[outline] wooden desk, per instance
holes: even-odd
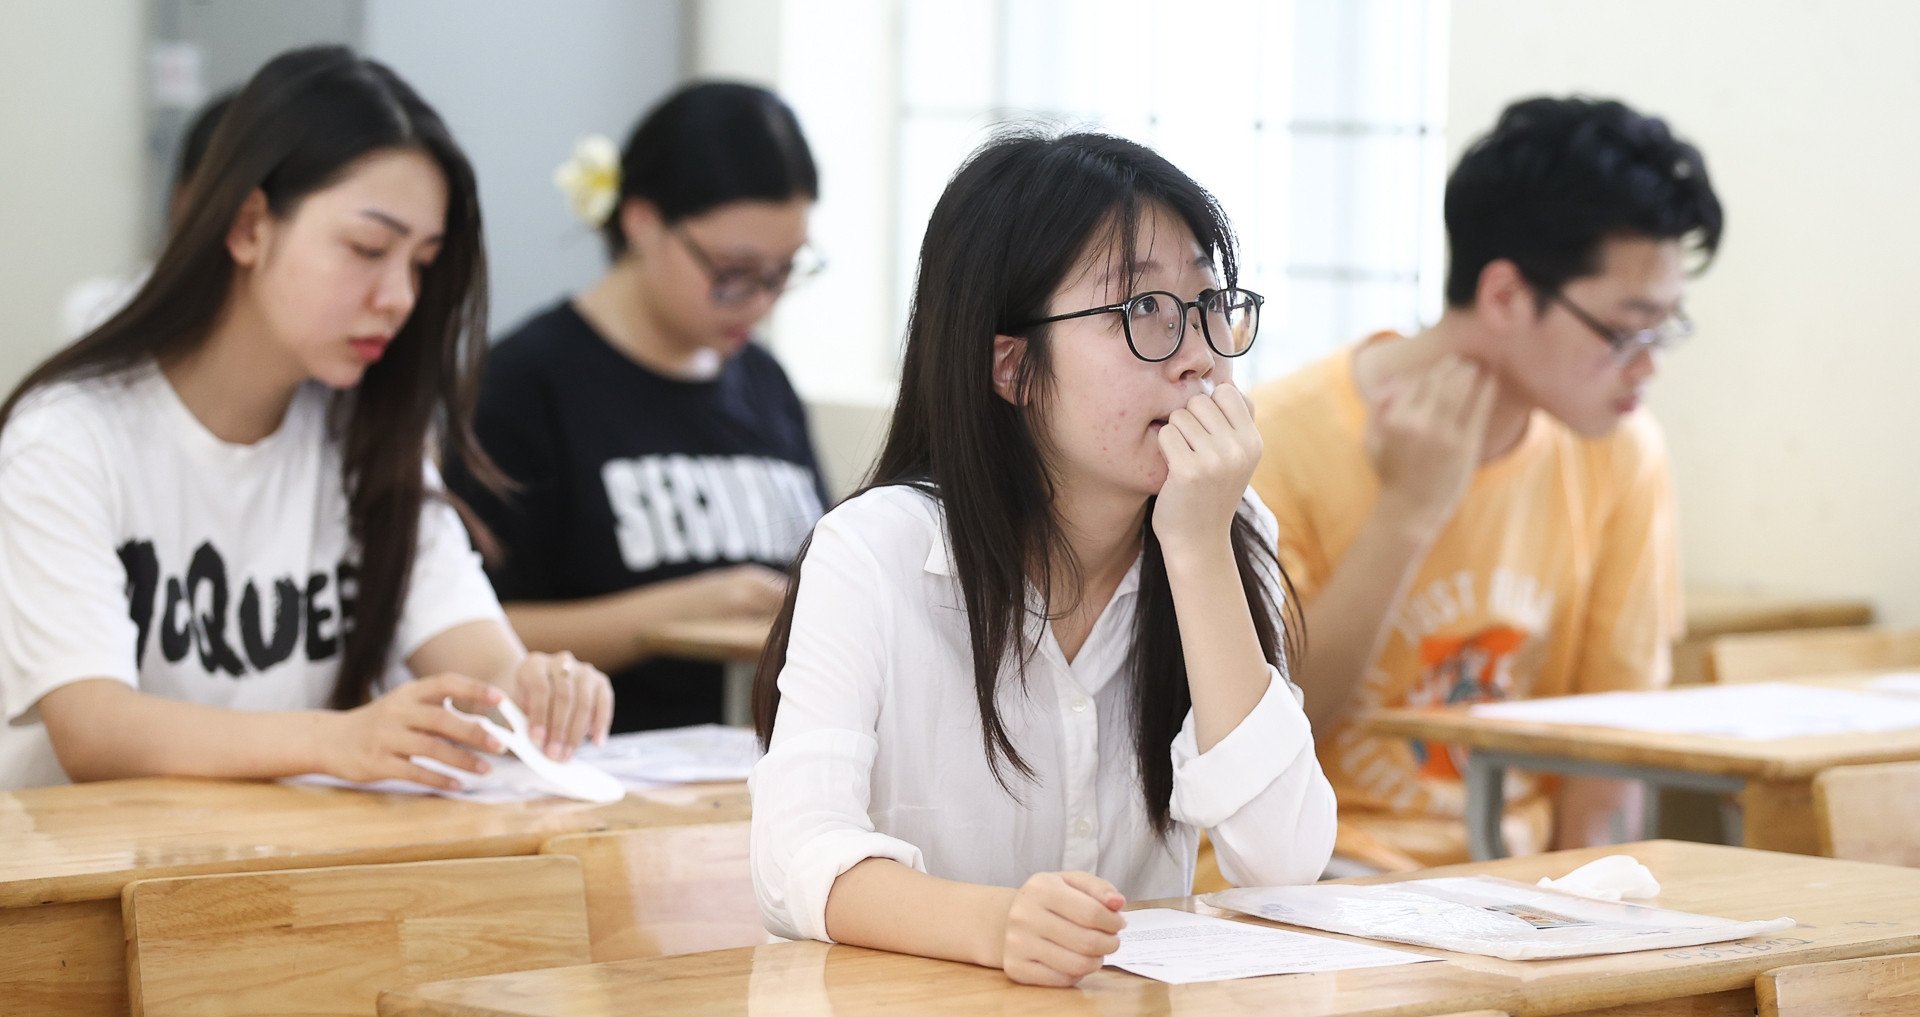
[[[1750,847],[1813,854],[1819,851],[1812,810],[1811,781],[1821,770],[1840,765],[1920,759],[1920,729],[1767,740],[1645,732],[1583,725],[1542,723],[1471,715],[1466,707],[1382,710],[1363,720],[1375,734],[1459,745],[1469,749],[1465,777],[1468,836],[1476,859],[1505,854],[1499,827],[1501,791],[1508,767],[1526,771],[1643,780],[1653,785],[1742,795],[1739,841]],[[1800,684],[1834,687],[1862,687],[1873,675],[1857,674],[1801,679]]]
[[[1516,962],[1405,947],[1444,958],[1440,963],[1172,986],[1107,968],[1069,991],[1012,985],[996,970],[856,948],[808,942],[536,971],[423,985],[381,995],[382,1017],[594,1017],[624,1013],[860,1015],[877,1014],[1286,1014],[1297,1017],[1426,1015],[1485,1007],[1523,1015],[1752,1015],[1754,979],[1765,970],[1789,964],[1903,952],[1920,945],[1920,870],[1666,840],[1428,870],[1414,876],[1482,873],[1532,881],[1615,851],[1629,851],[1648,865],[1665,886],[1660,905],[1739,919],[1795,917],[1804,927],[1734,944],[1567,960]],[[1158,904],[1211,913],[1212,909],[1189,899]],[[1654,1003],[1689,996],[1684,1008],[1655,1008]]]
[[[1793,597],[1708,588],[1689,588],[1684,595],[1686,634],[1673,649],[1674,684],[1696,684],[1706,680],[1705,658],[1708,644],[1721,635],[1814,628],[1869,625],[1876,615],[1872,603],[1856,598]]]
[[[608,829],[747,818],[748,806],[744,784],[693,785],[632,794],[621,802],[600,806],[557,800],[501,805],[481,805],[428,796],[383,795],[329,788],[269,783],[144,779],[0,792],[0,1011],[39,1014],[126,1014],[128,1006],[120,891],[129,882],[150,877],[437,859],[533,854],[552,835]]]
[[[1685,594],[1685,610],[1688,637],[1710,637],[1735,633],[1810,628],[1865,625],[1873,622],[1874,608],[1870,602],[1855,598],[1794,597],[1705,588],[1689,588]]]
[[[723,712],[724,722],[736,726],[751,725],[751,692],[755,671],[771,625],[771,619],[742,619],[696,620],[678,622],[661,629],[646,643],[649,653],[725,664],[725,687]]]

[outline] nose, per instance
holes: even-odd
[[[1175,380],[1184,381],[1207,377],[1213,372],[1216,365],[1215,354],[1206,340],[1198,308],[1189,307],[1185,327],[1179,346],[1174,355],[1166,361],[1166,366]]]
[[[1662,352],[1653,346],[1644,346],[1637,349],[1634,354],[1624,365],[1624,373],[1627,378],[1637,383],[1652,377],[1657,373]]]
[[[408,259],[394,259],[394,264],[379,277],[373,296],[374,309],[385,315],[393,316],[396,327],[409,315],[417,297],[419,285],[418,270]]]
[[[770,313],[782,295],[781,290],[765,285],[756,287],[744,305],[749,311],[751,322],[758,323]]]

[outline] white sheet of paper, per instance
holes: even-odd
[[[1297,933],[1170,909],[1145,909],[1126,912],[1127,926],[1120,934],[1121,948],[1107,958],[1106,964],[1160,981],[1177,984],[1285,974],[1331,971],[1432,961],[1438,958],[1404,951]]]
[[[746,780],[760,753],[753,730],[710,724],[678,728],[627,733],[610,737],[605,746],[584,746],[576,756],[625,781],[642,781],[656,784],[736,780]]]
[[[1909,671],[1883,673],[1868,683],[1869,687],[1876,691],[1900,694],[1920,694],[1920,672]]]
[[[760,753],[752,730],[716,725],[695,726],[612,735],[605,746],[583,745],[571,762],[601,770],[615,778],[625,791],[646,790],[675,784],[746,779]],[[490,773],[478,776],[453,769],[427,757],[412,757],[415,763],[462,780],[464,787],[449,792],[404,780],[357,783],[319,774],[289,778],[287,782],[358,789],[384,793],[433,795],[480,803],[522,802],[553,796],[553,789],[524,762],[510,755],[489,757]]]
[[[1908,696],[1780,683],[1696,687],[1654,692],[1616,692],[1475,705],[1469,709],[1474,715],[1538,722],[1576,724],[1665,733],[1706,735],[1755,740],[1920,728],[1920,701]]]

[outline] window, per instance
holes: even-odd
[[[1440,227],[1447,0],[1004,0],[962,4],[931,0],[872,0],[870,23],[824,18],[791,0],[782,19],[781,83],[822,155],[824,192],[815,229],[834,264],[827,280],[784,303],[774,331],[804,392],[839,397],[890,392],[923,226],[948,177],[968,153],[1008,121],[1106,130],[1153,146],[1219,196],[1242,240],[1244,284],[1270,298],[1261,341],[1245,365],[1251,381],[1274,377],[1378,328],[1413,328],[1436,317],[1440,306],[1444,241]]]

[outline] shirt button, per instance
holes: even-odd
[[[1073,832],[1076,837],[1085,838],[1090,836],[1092,832],[1092,826],[1086,819],[1076,819],[1073,824]]]
[[[1077,713],[1084,712],[1088,709],[1090,702],[1085,696],[1076,694],[1072,699],[1070,704],[1073,711]]]

